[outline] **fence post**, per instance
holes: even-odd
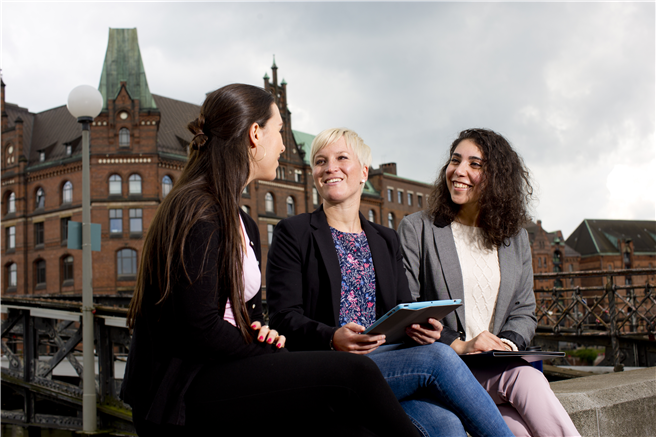
[[[617,312],[615,302],[615,287],[613,283],[613,277],[609,274],[607,278],[606,290],[609,303],[610,333],[614,364],[614,372],[619,372],[624,370],[624,366],[621,364],[617,328]]]

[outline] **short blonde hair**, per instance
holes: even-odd
[[[362,166],[366,166],[370,170],[372,159],[371,148],[363,142],[357,133],[352,130],[345,128],[331,128],[323,131],[316,136],[313,141],[311,146],[310,165],[314,168],[315,159],[317,154],[325,147],[337,141],[343,137],[348,147],[352,149]]]

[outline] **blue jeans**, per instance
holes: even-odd
[[[513,437],[513,435],[501,416],[497,407],[485,390],[452,348],[442,343],[437,342],[429,345],[401,348],[369,354],[370,358],[376,363],[387,382],[407,413],[421,432],[428,436],[464,436],[464,428],[473,436]],[[456,418],[462,423],[459,427]]]

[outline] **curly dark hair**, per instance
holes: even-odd
[[[470,129],[460,132],[458,138],[451,144],[449,159],[442,168],[436,180],[428,202],[430,215],[435,219],[439,218],[451,223],[459,212],[460,206],[452,201],[446,181],[446,171],[454,151],[461,142],[467,139],[475,143],[483,154],[482,173],[482,191],[478,202],[479,210],[477,226],[481,228],[484,238],[485,246],[489,248],[508,244],[508,239],[516,235],[530,219],[528,209],[533,197],[533,191],[528,170],[519,156],[504,137],[494,131],[485,129]]]

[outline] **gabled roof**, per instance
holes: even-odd
[[[36,114],[34,121],[34,127],[31,150],[28,159],[28,166],[39,165],[39,151],[44,150],[46,153],[46,162],[48,162],[66,157],[64,144],[70,143],[74,146],[73,153],[75,153],[75,146],[81,141],[81,127],[75,118],[71,115],[66,106],[61,106]]]
[[[103,109],[107,110],[107,101],[116,99],[120,90],[120,82],[126,82],[127,90],[132,99],[140,99],[140,110],[156,109],[157,106],[149,89],[138,43],[137,29],[114,29],[110,28],[107,49],[99,86],[99,90],[103,97]]]
[[[304,162],[308,165],[310,165],[310,153],[312,141],[314,140],[315,136],[310,134],[294,130],[292,130],[293,135],[296,142],[300,149],[302,149],[304,153]]]
[[[585,219],[569,237],[566,242],[582,255],[609,254],[620,254],[620,241],[632,239],[634,253],[645,253],[656,254],[656,221],[652,220],[607,220]]]
[[[560,244],[564,247],[564,255],[568,257],[575,256],[580,256],[580,254],[573,248],[566,243],[561,237],[559,231],[549,232],[542,228],[546,235],[550,245],[556,244],[556,238]],[[529,240],[532,245],[540,228],[535,222],[531,221],[523,226],[527,231],[529,236]]]
[[[187,129],[187,124],[199,116],[201,106],[169,98],[154,94],[153,97],[160,111],[161,118],[157,138],[157,147],[160,152],[170,153],[187,157],[186,148],[193,138],[192,134]]]

